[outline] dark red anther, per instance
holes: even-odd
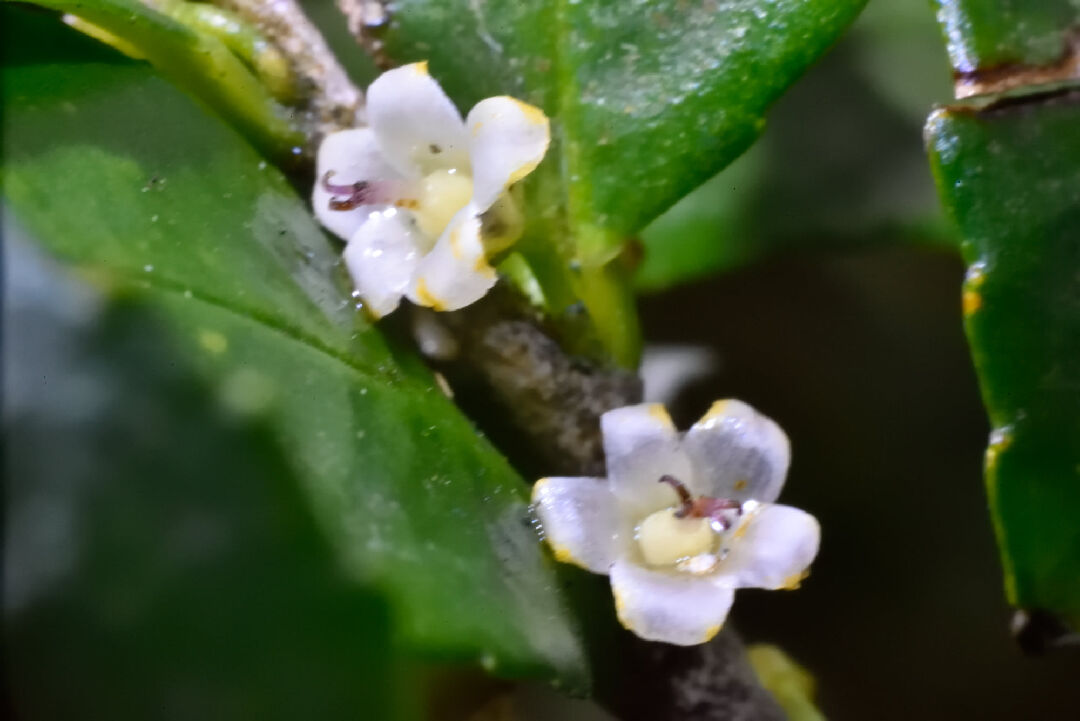
[[[695,500],[691,513],[691,517],[706,518],[720,525],[726,531],[731,525],[731,521],[724,517],[723,511],[736,510],[740,516],[742,512],[742,505],[737,501],[731,499],[715,498],[702,496]]]
[[[723,515],[723,511],[734,510],[741,516],[742,510],[742,504],[735,500],[731,499],[702,496],[695,499],[683,483],[672,476],[666,474],[660,477],[659,482],[668,484],[675,490],[679,497],[680,507],[674,514],[676,518],[706,518],[719,524],[726,530],[731,524]]]
[[[328,206],[331,210],[346,211],[354,209],[369,202],[368,196],[369,184],[365,181],[360,181],[350,184],[331,184],[330,179],[335,171],[328,171],[321,180],[322,187],[331,194],[348,196],[346,199],[333,198],[329,200]]]
[[[676,518],[683,518],[690,514],[694,504],[692,496],[685,485],[672,476],[665,474],[659,480],[660,483],[665,483],[671,486],[679,496],[681,506],[679,510],[674,513]]]

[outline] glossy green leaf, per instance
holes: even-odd
[[[1007,65],[1047,65],[1063,59],[1069,46],[1069,37],[1080,23],[1080,5],[1073,0],[936,0],[938,19],[944,33],[953,69],[960,74],[994,69]]]
[[[404,0],[390,4],[391,26],[381,35],[387,55],[398,62],[429,58],[432,72],[465,109],[484,96],[509,93],[538,105],[557,120],[558,157],[547,160],[548,171],[561,173],[572,234],[583,263],[609,257],[624,239],[742,153],[760,133],[766,110],[832,43],[857,14],[866,0],[657,0],[635,4],[624,0],[560,1],[491,0],[482,4],[465,0]]]
[[[405,0],[387,4],[389,25],[370,31],[385,59],[398,63],[429,59],[431,70],[463,110],[486,96],[510,94],[542,107],[553,120],[554,141],[547,158],[525,184],[531,219],[519,247],[544,293],[556,325],[566,318],[579,327],[582,304],[605,355],[628,368],[637,365],[641,336],[625,271],[614,260],[630,236],[747,149],[761,131],[766,110],[801,73],[828,48],[864,5],[866,0],[709,0],[693,3],[665,0],[634,3],[616,0],[546,2],[542,0]]]
[[[931,116],[927,130],[931,159],[943,203],[956,222],[964,239],[963,252],[969,267],[964,293],[966,325],[984,397],[994,429],[985,462],[990,503],[1005,569],[1007,591],[1011,602],[1024,608],[1055,612],[1080,627],[1080,404],[1080,95],[1074,92],[1029,97],[976,112],[970,109],[945,109]]]
[[[387,608],[343,571],[333,550],[316,525],[291,461],[263,423],[243,423],[225,394],[211,392],[187,366],[152,305],[136,297],[106,298],[46,262],[5,226],[4,388],[5,406],[5,644],[10,710],[22,719],[198,719],[395,718]]]
[[[396,641],[426,657],[481,660],[497,673],[554,677],[577,688],[585,684],[583,652],[550,567],[528,522],[526,485],[461,415],[411,357],[396,358],[384,340],[353,309],[337,253],[283,177],[235,134],[141,64],[130,63],[45,19],[11,11],[4,51],[4,194],[14,217],[49,252],[103,288],[126,292],[156,313],[184,358],[226,402],[244,411],[262,414],[295,471],[303,495],[340,564],[352,579],[379,588],[391,601]],[[48,50],[62,44],[64,57]]]
[[[386,34],[387,52],[396,59],[431,58],[431,69],[465,108],[484,96],[509,92],[537,104],[559,121],[563,174],[566,182],[571,220],[579,232],[582,255],[602,254],[625,234],[632,233],[739,155],[759,134],[768,107],[839,35],[862,8],[865,0],[740,0],[690,3],[674,0],[634,3],[619,0],[542,2],[496,1],[479,5],[465,1],[406,0],[392,5],[391,27]]]

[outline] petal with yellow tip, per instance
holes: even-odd
[[[474,202],[481,212],[487,210],[508,187],[533,171],[544,157],[550,141],[549,121],[544,113],[537,108],[506,96],[483,99],[469,112],[467,122],[474,187]]]
[[[533,487],[532,500],[543,529],[543,533],[557,560],[575,564],[592,572],[606,574],[616,557],[616,526],[615,507],[608,487],[603,479],[584,477],[553,477],[539,480]]]
[[[780,504],[765,504],[753,511],[736,531],[736,538],[730,542],[730,551],[718,572],[718,581],[733,587],[750,587],[776,590],[795,587],[804,578],[820,547],[820,525],[813,516],[797,508]]]
[[[640,637],[649,640],[687,646],[707,642],[721,629],[734,599],[734,589],[717,584],[712,577],[677,573],[648,569],[620,559],[611,568],[611,583],[616,602],[617,615],[622,625]]]
[[[460,309],[480,299],[495,284],[497,276],[494,269],[488,264],[480,235],[481,222],[471,203],[455,215],[432,249],[419,263],[414,281],[408,293],[410,301],[441,311]]]
[[[703,495],[741,500],[753,499],[765,503],[776,500],[783,486],[790,462],[790,444],[786,435],[777,424],[745,403],[737,400],[723,400],[717,402],[685,435],[684,446],[694,467],[695,484],[692,490]]]

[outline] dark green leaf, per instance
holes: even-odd
[[[491,0],[482,4],[465,0],[404,0],[391,4],[391,25],[383,36],[386,51],[396,62],[430,58],[432,72],[464,108],[488,95],[513,94],[543,107],[558,123],[559,157],[547,161],[549,172],[562,172],[571,227],[581,260],[587,264],[610,256],[624,239],[742,153],[761,131],[766,110],[800,74],[830,46],[863,6],[865,0],[741,0],[692,2],[663,0],[635,4],[624,0],[558,1]]]
[[[1047,65],[1062,59],[1068,48],[1070,35],[1080,23],[1080,6],[1072,0],[936,0],[938,19],[944,33],[953,69],[960,74],[994,69],[1007,65]]]
[[[1080,432],[1080,93],[1035,96],[978,112],[968,109],[942,110],[931,116],[927,130],[932,163],[944,206],[955,220],[964,239],[963,252],[970,267],[964,293],[966,324],[984,397],[994,429],[985,461],[989,499],[1005,567],[1007,592],[1013,604],[1058,613],[1080,626]]]
[[[71,33],[30,28],[23,13],[9,12],[5,42],[4,193],[15,218],[50,252],[104,288],[121,289],[155,311],[187,361],[235,408],[263,414],[294,468],[304,496],[341,565],[352,578],[380,588],[392,602],[398,640],[425,656],[480,659],[499,673],[549,676],[580,687],[584,682],[582,650],[551,571],[528,524],[525,484],[459,414],[415,362],[397,363],[383,339],[354,312],[337,253],[283,178],[236,135],[143,66],[104,56]],[[65,60],[50,59],[40,48],[65,45]]]
[[[5,227],[5,445],[5,643],[12,706],[19,718],[200,719],[393,718],[388,614],[383,604],[349,578],[316,524],[290,461],[264,425],[241,423],[225,394],[213,394],[190,370],[155,312],[134,298],[106,299],[48,264]]]

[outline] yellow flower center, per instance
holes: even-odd
[[[473,188],[472,178],[469,174],[453,169],[441,169],[427,175],[422,180],[419,202],[415,214],[420,230],[432,239],[436,238],[444,231],[455,214],[467,205],[472,196]]]
[[[707,518],[678,518],[675,514],[677,509],[671,508],[656,512],[645,518],[636,529],[636,538],[645,561],[649,566],[670,566],[689,558],[713,552],[716,544],[716,535]]]

